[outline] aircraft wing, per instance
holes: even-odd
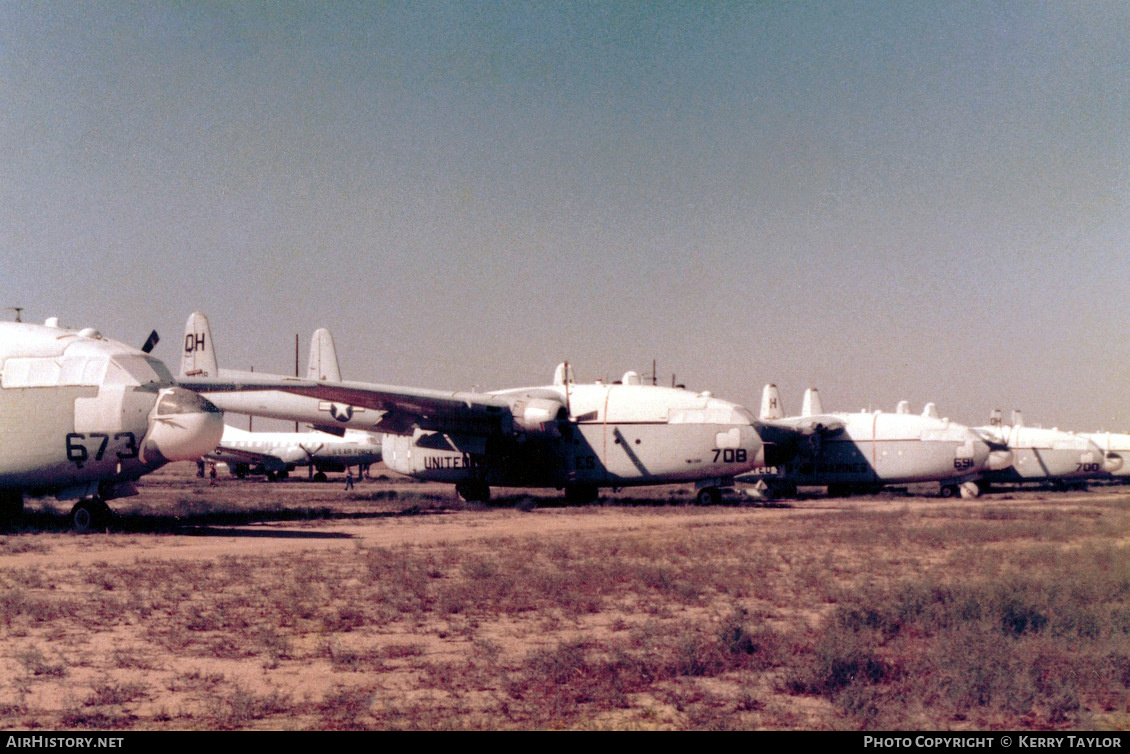
[[[201,393],[211,394],[254,391],[278,391],[382,412],[380,420],[372,427],[374,431],[396,434],[411,434],[415,428],[468,435],[489,436],[513,432],[513,399],[489,394],[447,391],[359,382],[334,382],[245,373],[237,376],[201,377],[183,377],[178,384]]]
[[[791,417],[780,419],[768,420],[762,419],[761,423],[798,432],[803,436],[817,435],[824,436],[831,436],[843,431],[845,425],[842,419],[834,415],[816,415],[810,416]]]

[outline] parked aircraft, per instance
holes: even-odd
[[[175,385],[166,365],[147,354],[156,342],[155,332],[142,351],[104,337],[96,329],[63,329],[53,317],[44,325],[0,321],[0,509],[0,516],[10,522],[21,514],[24,496],[54,495],[61,500],[79,499],[71,512],[75,529],[84,530],[99,523],[110,510],[104,501],[137,493],[132,481],[172,461],[193,460],[216,446],[221,437],[223,424],[221,411],[203,397]]]
[[[382,432],[383,460],[390,469],[422,479],[455,483],[457,492],[467,500],[489,500],[491,485],[563,488],[569,501],[595,500],[599,488],[683,482],[694,482],[701,502],[717,502],[722,487],[733,485],[734,476],[766,463],[767,446],[761,441],[753,414],[739,405],[689,390],[643,384],[636,372],[629,372],[617,383],[578,384],[568,363],[559,365],[552,385],[482,393],[448,391],[357,382],[289,378],[255,373],[232,375],[218,371],[206,317],[198,312],[189,317],[181,383],[208,396],[224,409],[290,420],[309,421],[313,399],[349,410],[343,423]],[[288,395],[278,401],[264,392],[281,392]],[[777,462],[769,446],[769,461]]]
[[[825,413],[816,389],[806,389],[801,416],[785,418],[776,386],[771,384],[764,387],[760,421],[767,425],[795,429],[805,437],[792,461],[777,470],[778,474],[763,479],[767,484],[786,493],[794,491],[796,486],[827,486],[830,495],[836,496],[858,491],[874,491],[888,485],[938,481],[944,496],[979,494],[974,481],[985,469],[1006,467],[1011,461],[1011,455],[1003,445],[986,441],[964,425],[938,418],[933,403],[920,415],[910,413],[909,404],[901,402],[897,412]]]
[[[1105,432],[1097,432],[1095,433],[1078,433],[1079,435],[1088,439],[1095,443],[1104,452],[1104,459],[1111,460],[1114,455],[1123,462],[1118,469],[1113,470],[1111,474],[1114,478],[1125,481],[1130,475],[1130,465],[1124,462],[1130,456],[1130,434]]]
[[[249,473],[264,474],[270,479],[284,477],[299,466],[311,466],[317,473],[314,477],[324,480],[326,471],[344,471],[349,467],[355,466],[362,470],[381,460],[380,438],[375,434],[358,430],[347,430],[342,437],[322,431],[296,432],[250,432],[225,424],[222,440],[216,448],[205,456],[205,460],[226,464],[234,475],[242,478]]]
[[[224,395],[224,410],[228,412],[303,422],[317,429],[341,436],[345,429],[374,430],[380,420],[380,414],[366,407],[274,390],[259,390],[248,392],[231,392]],[[209,324],[204,314],[194,311],[187,320],[179,381],[186,383],[216,379],[238,382],[264,377],[262,373],[220,369]],[[306,380],[315,381],[341,382],[341,373],[332,336],[327,329],[317,329],[312,336]],[[266,374],[267,379],[294,379],[288,377]]]
[[[1011,425],[1004,424],[1001,411],[997,409],[992,412],[989,425],[974,429],[979,435],[989,441],[1006,444],[1013,453],[1013,463],[1009,467],[988,471],[981,476],[980,485],[983,490],[995,483],[1051,482],[1061,485],[1078,484],[1089,478],[1101,477],[1117,471],[1122,467],[1122,457],[1114,453],[1107,454],[1089,438],[1083,435],[1058,430],[1024,426],[1021,413],[1014,410]]]

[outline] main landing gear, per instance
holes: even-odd
[[[581,505],[595,502],[599,496],[599,489],[596,485],[588,484],[573,484],[565,486],[564,491],[567,503],[573,505]]]
[[[959,497],[965,499],[975,499],[984,491],[982,486],[975,481],[969,481],[959,484],[943,484],[940,488],[940,495],[944,498],[954,498]]]
[[[485,502],[489,501],[491,495],[489,486],[485,482],[477,480],[464,480],[456,483],[456,492],[464,501],[471,502]]]
[[[21,490],[5,490],[0,492],[0,528],[4,528],[17,525],[20,521],[22,517],[23,505],[23,496]]]
[[[70,514],[73,530],[77,533],[84,533],[105,528],[111,519],[113,514],[108,505],[100,497],[81,500],[75,504]]]
[[[696,497],[697,504],[704,506],[711,506],[718,505],[721,501],[721,490],[716,487],[705,487],[698,490]]]

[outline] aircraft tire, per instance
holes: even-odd
[[[712,506],[721,503],[721,493],[719,489],[715,487],[707,487],[699,490],[696,496],[696,501],[699,505],[706,506]]]
[[[596,485],[582,484],[577,484],[573,485],[566,485],[565,490],[565,495],[566,501],[570,504],[588,504],[596,501],[599,496],[599,490]]]
[[[942,485],[940,489],[940,495],[944,498],[952,498],[958,496],[960,491],[958,485]]]
[[[23,496],[21,491],[17,490],[0,491],[0,527],[6,527],[14,525],[18,523],[22,516],[23,508]]]
[[[312,479],[316,482],[327,482],[327,477],[325,473],[320,471],[315,473]]]
[[[490,488],[486,483],[472,480],[464,480],[456,484],[456,492],[464,501],[471,502],[486,502],[490,500]]]
[[[71,512],[72,529],[77,533],[87,533],[105,527],[110,511],[108,507],[103,501],[96,499],[82,500],[75,504]]]

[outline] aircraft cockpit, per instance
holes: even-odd
[[[60,357],[9,358],[4,362],[0,384],[4,389],[21,388],[66,387],[114,385],[118,386],[173,385],[173,377],[165,365],[157,359],[147,356],[122,354],[111,356],[101,354],[67,355]]]

